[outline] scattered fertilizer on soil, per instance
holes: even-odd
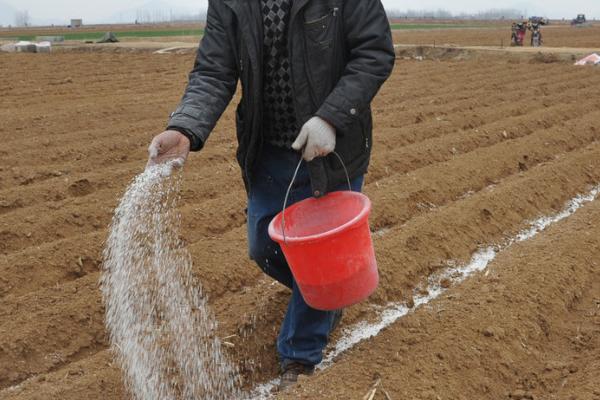
[[[106,307],[106,322],[112,347],[123,370],[127,388],[135,399],[145,400],[150,399],[230,399],[238,397],[240,381],[236,370],[223,354],[220,341],[215,335],[216,322],[202,293],[200,284],[192,277],[192,259],[179,237],[180,215],[176,208],[181,180],[181,173],[173,173],[173,163],[149,168],[132,182],[115,212],[104,253],[104,271],[101,282],[103,297]]]
[[[600,185],[593,187],[586,195],[580,195],[568,202],[563,210],[555,215],[542,217],[530,223],[530,227],[508,240],[503,246],[486,246],[474,254],[468,264],[453,268],[449,268],[442,273],[442,279],[449,279],[453,277],[450,286],[441,285],[439,276],[430,280],[427,288],[420,291],[427,294],[418,294],[413,299],[414,305],[410,307],[403,303],[391,303],[378,315],[378,321],[371,323],[361,322],[345,330],[344,335],[327,355],[319,368],[324,369],[332,364],[337,356],[350,349],[363,340],[377,336],[382,330],[421,306],[429,303],[437,298],[453,286],[465,280],[476,272],[484,271],[488,267],[489,263],[495,259],[499,252],[505,250],[513,244],[525,241],[534,237],[551,225],[569,217],[585,204],[595,200],[600,193]]]
[[[447,269],[442,272],[442,279],[450,282],[450,286],[440,284],[440,276],[432,277],[426,289],[421,289],[419,294],[413,298],[414,305],[409,306],[403,303],[392,303],[380,312],[375,322],[362,321],[344,330],[343,336],[330,348],[323,361],[317,368],[321,371],[332,366],[335,362],[336,358],[364,340],[378,335],[381,331],[420,307],[427,304],[436,299],[453,286],[465,280],[476,272],[486,270],[490,263],[495,259],[499,252],[508,248],[513,244],[531,239],[551,225],[569,217],[585,204],[595,200],[600,193],[600,184],[590,190],[587,194],[578,196],[567,203],[564,209],[555,215],[542,217],[530,223],[529,228],[518,233],[515,237],[511,238],[502,246],[491,246],[485,247],[475,253],[468,264]],[[252,400],[265,400],[273,397],[273,392],[278,380],[272,380],[256,386],[248,398]]]

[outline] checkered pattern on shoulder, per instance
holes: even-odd
[[[296,138],[297,134],[297,123],[292,95],[291,79],[289,54],[287,46],[289,16],[293,0],[261,0],[264,29],[264,73],[263,106],[264,113],[263,120],[263,127],[265,138],[268,142],[276,146],[289,148]]]

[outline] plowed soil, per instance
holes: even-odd
[[[127,399],[118,369],[108,348],[98,284],[103,243],[114,207],[131,179],[144,168],[148,143],[161,129],[182,92],[194,56],[172,54],[69,52],[40,55],[0,54],[0,140],[0,399]],[[376,142],[366,192],[375,204],[371,220],[382,285],[369,302],[347,310],[343,327],[371,318],[375,308],[394,302],[412,300],[413,289],[450,262],[465,263],[481,245],[499,243],[528,226],[528,221],[562,210],[565,202],[600,182],[600,71],[596,68],[577,68],[567,63],[527,63],[498,57],[492,60],[432,61],[398,60],[396,70],[373,104]],[[533,239],[511,247],[496,259],[488,271],[450,289],[444,296],[395,323],[378,336],[341,355],[330,368],[313,376],[282,398],[361,399],[380,378],[376,399],[435,399],[600,399],[600,206],[597,201]],[[229,107],[203,152],[192,156],[187,166],[181,207],[184,233],[200,279],[220,322],[219,334],[234,345],[227,350],[239,365],[248,389],[277,376],[275,339],[289,293],[271,282],[246,258],[245,195],[235,160],[234,107]]]

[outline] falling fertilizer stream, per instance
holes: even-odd
[[[116,209],[104,253],[104,268],[101,285],[106,311],[106,322],[112,347],[124,373],[126,387],[134,399],[143,400],[200,399],[211,400],[240,398],[240,379],[236,369],[227,359],[216,336],[216,321],[203,295],[200,283],[193,278],[191,257],[179,237],[180,215],[176,208],[181,184],[181,173],[173,170],[176,162],[148,168],[133,181]]]
[[[176,208],[181,184],[181,174],[174,171],[175,162],[149,168],[135,179],[128,189],[116,210],[104,253],[104,269],[101,285],[106,308],[106,321],[112,347],[124,372],[126,387],[137,400],[158,399],[263,399],[272,397],[273,381],[257,386],[252,393],[243,394],[240,390],[241,381],[236,368],[226,357],[216,334],[216,321],[202,293],[201,284],[193,278],[191,257],[179,237],[180,215]],[[415,295],[412,309],[401,303],[391,303],[380,312],[375,322],[362,322],[345,330],[343,337],[331,348],[320,368],[326,368],[333,364],[336,357],[365,339],[378,335],[381,330],[416,309],[434,300],[447,290],[439,286],[440,276],[432,277],[421,292],[427,295]],[[600,191],[598,185],[586,195],[575,197],[559,214],[541,218],[531,223],[529,228],[499,246],[486,247],[474,254],[470,264],[446,268],[442,275],[459,283],[478,271],[484,271],[497,254],[514,244],[530,239],[551,225],[570,216],[583,205],[596,199]]]

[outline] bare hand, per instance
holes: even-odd
[[[168,130],[155,137],[148,149],[149,155],[147,166],[148,167],[164,163],[170,161],[180,160],[181,167],[185,163],[190,151],[190,140],[184,135],[178,131]]]

